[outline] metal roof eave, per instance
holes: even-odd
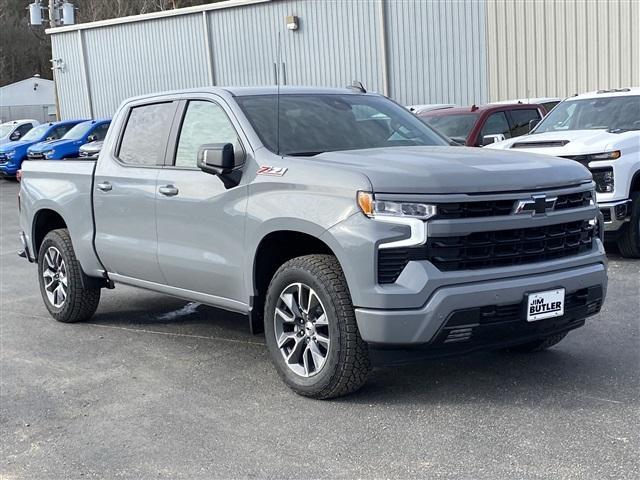
[[[99,21],[83,23],[46,29],[44,32],[50,35],[72,31],[97,28],[156,19],[197,13],[250,5],[270,2],[275,0],[225,0],[219,2],[196,6],[161,11],[144,14],[115,18]]]

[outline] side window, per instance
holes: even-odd
[[[21,137],[26,133],[32,128],[32,124],[31,123],[27,123],[27,124],[20,125],[16,130],[20,135]]]
[[[239,142],[236,132],[225,112],[220,106],[212,102],[206,101],[194,100],[189,102],[185,113],[180,132],[175,158],[175,166],[186,167],[196,167],[198,150],[201,145],[215,143],[231,143],[238,148]]]
[[[159,165],[163,162],[166,144],[173,117],[175,106],[173,102],[166,102],[135,107],[131,109],[128,118],[117,155],[122,162],[127,164],[149,166]]]
[[[497,135],[501,134],[504,135],[504,138],[511,138],[509,130],[509,125],[506,116],[504,112],[497,112],[490,115],[487,119],[481,131],[480,144],[484,144],[484,137],[487,135]]]
[[[94,130],[93,135],[95,135],[97,141],[104,140],[105,137],[109,127],[108,123],[99,126]]]
[[[55,139],[59,139],[63,137],[70,129],[74,127],[74,125],[68,124],[66,125],[62,125],[55,128],[51,131],[47,137],[48,138]]]
[[[515,137],[523,135],[529,132],[529,122],[532,120],[538,120],[542,117],[537,109],[520,109],[516,110],[511,110],[510,114],[513,122],[510,133],[512,137]]]

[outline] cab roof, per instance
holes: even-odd
[[[486,112],[499,111],[507,109],[514,110],[519,109],[544,108],[537,104],[532,104],[514,103],[512,104],[497,104],[475,105],[427,111],[423,113],[417,112],[418,116],[423,116],[427,117],[436,116],[443,116],[461,114],[478,114]]]
[[[582,99],[590,99],[608,97],[613,97],[636,96],[640,95],[640,87],[632,87],[628,88],[604,89],[585,93],[581,94],[568,98],[564,101],[570,101]]]

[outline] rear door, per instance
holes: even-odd
[[[158,283],[165,283],[157,261],[156,208],[156,181],[165,156],[171,124],[176,110],[177,102],[165,101],[153,103],[134,104],[128,108],[120,126],[117,141],[110,141],[101,155],[96,168],[94,184],[94,211],[96,227],[95,243],[98,255],[109,272],[128,277]]]
[[[244,259],[244,231],[246,204],[246,187],[240,179],[240,185],[227,187],[219,176],[206,173],[197,168],[197,151],[202,144],[223,143],[233,143],[237,162],[245,156],[247,141],[239,136],[239,129],[233,115],[224,102],[213,96],[184,100],[179,111],[179,119],[175,124],[173,136],[175,140],[167,155],[167,163],[158,176],[157,205],[158,257],[161,269],[169,285],[191,291],[219,297],[216,303],[231,309],[241,306],[232,301],[244,301],[243,265]]]

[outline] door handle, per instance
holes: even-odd
[[[173,185],[169,184],[169,185],[160,186],[158,190],[160,194],[167,196],[174,196],[178,194],[179,192],[178,188]]]
[[[104,192],[107,192],[112,190],[112,185],[110,182],[106,181],[102,183],[98,183],[97,186],[98,189]]]

